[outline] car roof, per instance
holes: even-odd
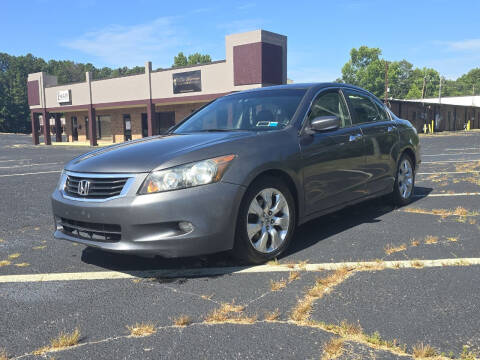
[[[359,87],[350,84],[342,83],[326,82],[321,83],[304,83],[292,84],[276,85],[258,88],[250,89],[241,92],[256,92],[276,90],[299,89],[309,90],[311,89],[320,90],[323,88],[332,87],[349,88],[363,91],[368,92],[368,91]]]

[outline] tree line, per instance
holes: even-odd
[[[342,68],[342,77],[337,82],[349,83],[366,89],[380,98],[384,98],[386,81],[388,78],[388,97],[398,99],[410,99],[429,98],[441,96],[460,96],[475,95],[480,93],[480,68],[476,68],[454,80],[444,79],[434,68],[415,68],[408,60],[391,61],[381,58],[382,51],[378,48],[370,48],[366,46],[362,46],[357,49],[353,48],[350,52],[350,59]]]
[[[434,97],[439,95],[441,80],[441,92],[442,96],[474,95],[480,92],[480,68],[475,68],[455,80],[441,79],[440,74],[433,68],[416,68],[406,60],[396,61],[388,61],[382,58],[380,49],[362,46],[350,51],[350,59],[342,68],[342,77],[335,81],[348,83],[362,87],[383,98],[385,90],[385,75],[388,64],[388,71],[389,97],[400,99],[408,99]],[[144,66],[113,68],[106,67],[97,68],[90,63],[78,63],[67,60],[46,60],[29,54],[22,56],[14,56],[4,53],[0,53],[0,132],[20,132],[27,133],[31,131],[30,114],[27,96],[27,74],[43,71],[49,74],[57,76],[59,85],[85,81],[85,72],[89,70],[94,80],[144,73]],[[174,59],[172,67],[177,67],[207,63],[211,62],[211,57],[206,54],[195,53],[187,56],[180,52]]]

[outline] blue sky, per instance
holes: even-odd
[[[214,60],[225,59],[224,35],[261,28],[288,36],[288,76],[296,82],[311,81],[330,81],[340,76],[341,68],[348,59],[350,48],[363,45],[382,48],[384,58],[391,60],[405,59],[420,67],[426,66],[436,68],[446,78],[455,78],[475,67],[480,67],[480,0],[382,1],[369,0],[265,1],[159,1],[139,0],[135,1],[79,0],[75,1],[25,0],[2,0],[0,7],[2,15],[0,38],[0,51],[16,55],[30,53],[46,59],[67,59],[79,62],[90,62],[97,66],[128,66],[143,65],[146,60],[152,60],[154,68],[171,66],[174,55],[181,51],[188,54],[197,51],[210,54]]]

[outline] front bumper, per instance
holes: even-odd
[[[135,194],[147,174],[142,174],[136,178],[126,196],[102,202],[79,201],[64,197],[57,188],[52,195],[52,208],[56,223],[55,238],[71,241],[113,252],[129,253],[143,255],[158,255],[166,257],[174,257],[193,256],[229,250],[233,247],[238,208],[245,190],[244,186],[220,182],[186,189],[146,195]],[[76,236],[60,226],[61,219],[77,222],[109,225],[114,224],[120,225],[120,239],[115,241],[99,241]],[[193,230],[186,232],[179,229],[179,222],[190,222],[193,226]]]

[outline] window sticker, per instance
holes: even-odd
[[[264,121],[260,121],[255,125],[258,127],[276,127],[278,126],[278,122]]]

